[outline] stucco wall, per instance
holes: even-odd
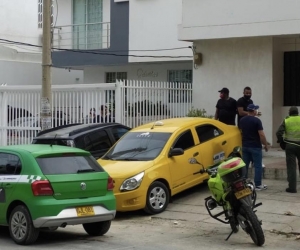
[[[150,50],[165,49],[183,47],[187,47],[191,45],[191,43],[187,42],[178,41],[177,25],[182,22],[182,0],[160,0],[152,1],[148,0],[138,1],[130,1],[129,8],[130,8],[129,23],[129,50]],[[172,59],[171,58],[129,57],[129,62],[167,61],[192,60],[192,50],[188,48],[186,49],[176,50],[152,51],[132,51],[131,54],[140,55],[169,56],[190,56],[191,58],[184,58],[180,59],[176,58]]]
[[[288,114],[288,109],[289,111],[290,106],[282,106],[284,105],[283,101],[284,97],[284,52],[291,51],[300,51],[300,39],[297,37],[277,37],[273,39],[273,120],[274,132],[274,140],[276,140],[275,133],[279,126],[283,120]]]
[[[133,64],[121,66],[101,67],[88,67],[84,69],[84,83],[98,83],[105,82],[105,72],[127,72],[128,79],[133,80],[156,81],[168,81],[167,75],[168,77],[167,70],[175,70],[184,69],[182,70],[192,69],[192,62],[183,62],[181,63],[167,63],[161,64],[157,63],[155,64]]]
[[[299,34],[300,30],[299,10],[300,4],[300,0],[251,0],[253,1],[245,0],[182,0],[183,4],[183,14],[182,23],[179,28],[179,36],[180,40],[193,40],[221,38],[244,37],[271,36],[276,35]]]
[[[273,141],[272,98],[272,37],[267,38],[224,39],[216,40],[207,40],[196,42],[197,52],[203,53],[203,64],[193,71],[193,85],[194,90],[193,94],[194,106],[198,108],[203,108],[207,110],[208,114],[215,114],[215,106],[219,97],[218,91],[223,87],[228,87],[230,91],[230,96],[236,99],[240,98],[243,94],[244,87],[251,86],[253,94],[252,98],[256,104],[260,105],[260,111],[263,113],[261,118],[268,141],[272,143]]]

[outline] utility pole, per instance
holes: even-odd
[[[51,103],[52,99],[51,80],[51,65],[52,67],[51,50],[51,10],[52,0],[43,0],[43,31],[42,62],[42,81],[41,106],[40,116],[41,118],[41,129],[43,130],[48,129],[52,127],[52,120]]]

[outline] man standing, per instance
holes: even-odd
[[[297,186],[296,163],[296,157],[300,163],[300,118],[298,108],[293,105],[289,110],[289,116],[285,119],[277,130],[276,134],[278,141],[283,149],[285,149],[286,156],[287,174],[288,186],[290,187],[286,188],[286,192],[293,193],[297,193]]]
[[[229,89],[227,88],[223,88],[219,91],[220,93],[220,98],[217,103],[216,106],[215,119],[220,121],[228,125],[235,125],[236,111],[237,113],[236,109],[237,103],[236,105],[236,100],[230,97],[229,96]]]
[[[267,189],[267,186],[262,184],[262,175],[263,171],[262,164],[262,143],[266,152],[268,151],[268,146],[266,138],[264,133],[262,124],[261,120],[256,117],[258,112],[259,107],[253,104],[249,104],[247,108],[248,115],[241,118],[240,123],[240,127],[242,131],[242,152],[244,163],[245,161],[247,171],[246,176],[247,177],[249,165],[252,159],[255,166],[254,179],[255,186],[257,191],[263,190]]]
[[[244,96],[238,99],[237,103],[238,117],[238,126],[241,127],[239,126],[240,120],[241,118],[248,115],[247,108],[249,104],[253,104],[253,102],[251,98],[252,94],[252,91],[250,87],[245,87],[243,93]]]

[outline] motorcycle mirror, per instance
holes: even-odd
[[[235,154],[240,152],[241,151],[241,147],[240,146],[236,146],[233,150],[233,154],[234,152]]]

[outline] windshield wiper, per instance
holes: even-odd
[[[117,152],[109,156],[112,158],[114,156],[119,156],[123,154],[134,152],[141,152],[147,150],[147,148],[145,147],[141,147],[137,148],[132,148],[130,149]]]
[[[142,161],[139,159],[125,158],[122,158],[118,159],[118,161]]]
[[[95,172],[95,170],[93,169],[81,169],[77,171],[77,173],[81,173],[90,172]]]

